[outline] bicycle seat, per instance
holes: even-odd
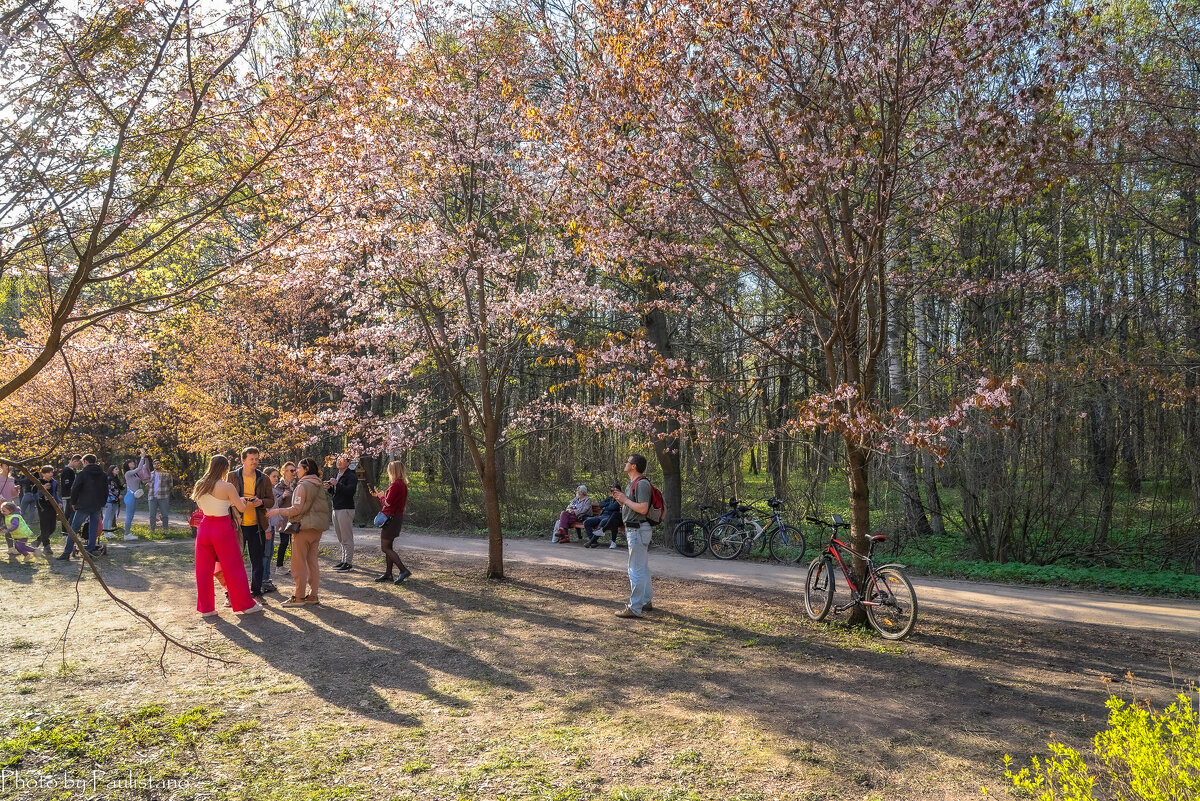
[[[713,509],[713,507],[709,505],[702,505],[697,508],[701,511],[709,511]]]
[[[742,505],[737,507],[738,512],[742,513],[746,513],[751,511],[751,507]]]
[[[883,534],[878,534],[870,536],[869,541],[872,543],[885,541],[887,538],[887,536]]]
[[[782,507],[783,503],[780,499],[772,498],[767,501],[767,505],[771,508],[778,508]]]

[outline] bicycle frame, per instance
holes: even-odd
[[[870,555],[863,555],[836,538],[836,531],[830,536],[830,541],[823,553],[827,555],[832,555],[836,561],[848,586],[856,596],[861,592],[853,575],[853,571],[849,570],[839,551],[844,550],[856,557],[863,559],[866,563],[868,577],[873,571],[873,563]]]

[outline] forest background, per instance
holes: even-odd
[[[1198,3],[1110,0],[1092,5],[1009,0],[786,1],[371,6],[130,3],[8,2],[0,4],[0,440],[4,456],[36,465],[88,450],[113,463],[147,446],[186,486],[214,453],[257,443],[272,460],[351,452],[372,485],[388,459],[404,458],[412,482],[409,523],[489,531],[491,575],[503,575],[502,534],[547,531],[575,485],[611,486],[627,452],[646,452],[672,519],[702,503],[782,497],[791,517],[847,513],[858,541],[883,530],[920,566],[961,571],[963,560],[1160,573],[1160,591],[1200,567],[1200,276]]]

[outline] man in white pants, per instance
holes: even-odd
[[[337,460],[337,476],[325,482],[332,494],[333,519],[335,532],[342,549],[342,560],[332,568],[336,571],[343,572],[353,569],[354,548],[352,526],[355,512],[354,500],[358,479],[355,471],[351,469],[349,459],[344,456]]]
[[[647,463],[646,457],[634,453],[625,461],[624,470],[631,481],[623,491],[613,486],[612,497],[621,504],[628,548],[628,571],[631,587],[630,603],[615,615],[624,618],[642,618],[644,612],[653,610],[652,601],[653,592],[648,556],[648,549],[653,531],[647,517],[652,495],[651,482],[644,475]]]

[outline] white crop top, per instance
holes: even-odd
[[[212,516],[216,517],[228,515],[232,503],[227,500],[217,498],[210,494],[206,494],[199,497],[196,502],[201,511],[207,516]]]

